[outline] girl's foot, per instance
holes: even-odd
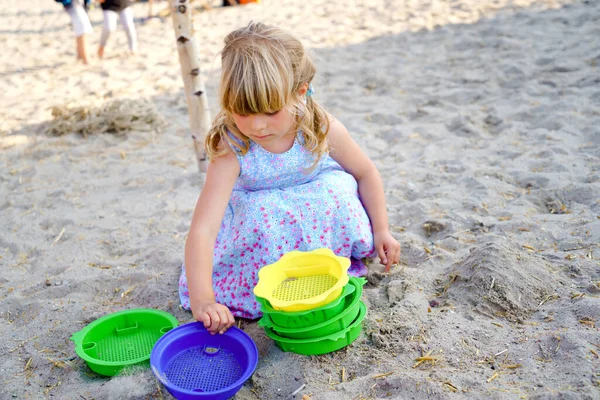
[[[98,53],[97,51],[98,57],[102,59],[104,55],[104,47],[100,46],[98,49]]]

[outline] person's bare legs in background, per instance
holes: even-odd
[[[76,45],[77,59],[80,59],[84,64],[88,64],[89,62],[87,50],[87,42],[86,35],[92,33],[93,31],[89,18],[81,2],[74,0],[69,5],[65,5],[65,9],[71,18],[73,30],[76,38]]]
[[[87,52],[87,43],[86,34],[82,34],[82,35],[76,38],[77,58],[81,60],[84,64],[88,64],[89,62]]]
[[[129,51],[131,55],[136,54],[138,45],[137,38],[137,34],[135,28],[132,9],[131,7],[126,7],[118,12],[107,10],[103,10],[104,19],[103,24],[103,28],[97,53],[100,59],[104,57],[104,50],[110,34],[116,30],[117,21],[117,17],[119,17],[128,39]]]

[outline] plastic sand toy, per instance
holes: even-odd
[[[331,302],[340,296],[349,278],[347,272],[351,262],[348,258],[336,256],[330,249],[319,249],[307,252],[295,251],[286,254],[278,261],[260,269],[258,275],[259,279],[257,285],[254,289],[254,294],[268,301],[273,309],[291,312],[315,309]]]
[[[256,346],[250,337],[243,331],[235,327],[231,327],[223,334],[211,335],[207,329],[199,322],[193,322],[179,327],[170,331],[159,340],[152,351],[150,362],[154,373],[161,382],[176,399],[198,399],[223,400],[231,398],[238,391],[255,370],[258,360],[258,352]]]
[[[84,329],[73,334],[71,338],[75,343],[75,351],[87,363],[91,370],[101,375],[114,376],[126,367],[137,366],[148,366],[151,352],[154,345],[161,336],[178,325],[177,319],[168,313],[153,309],[132,309],[118,312],[104,316],[87,325]]]

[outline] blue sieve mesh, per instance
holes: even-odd
[[[222,349],[213,354],[209,351],[205,352],[204,347],[194,347],[180,353],[170,361],[165,370],[165,374],[169,383],[186,390],[202,392],[213,392],[224,388],[236,382],[244,372],[232,352]]]
[[[97,359],[110,362],[116,362],[129,361],[144,357],[148,357],[155,343],[163,335],[158,329],[139,329],[135,334],[123,336],[113,335],[104,337],[97,342]]]

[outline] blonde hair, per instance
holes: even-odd
[[[205,145],[209,158],[213,159],[227,153],[227,146],[223,146],[225,141],[238,148],[243,156],[249,149],[250,139],[241,133],[233,121],[232,114],[244,115],[276,112],[286,107],[293,115],[297,125],[294,129],[301,130],[304,137],[304,145],[315,157],[315,166],[328,149],[327,135],[330,123],[328,114],[315,101],[312,96],[307,96],[305,104],[297,93],[302,85],[311,83],[315,74],[315,67],[300,41],[290,33],[277,27],[271,27],[259,22],[251,22],[247,26],[234,31],[227,35],[222,53],[222,72],[220,84],[220,102],[221,110],[215,118],[213,125],[206,138]],[[239,140],[228,140],[228,131]]]

